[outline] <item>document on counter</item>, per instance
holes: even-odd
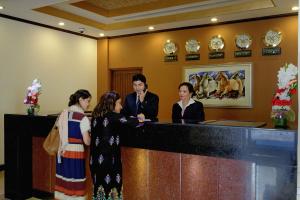
[[[144,119],[144,122],[151,122],[151,119]],[[136,118],[138,117],[132,116],[129,117],[132,118]]]
[[[218,121],[216,120],[207,120],[205,121],[199,122],[199,124],[209,124],[210,123]]]
[[[262,127],[266,125],[266,122],[262,122],[248,121],[229,120],[213,120],[210,122],[204,121],[207,122],[203,124],[215,125],[230,126],[247,127]],[[208,121],[210,121],[209,119]]]

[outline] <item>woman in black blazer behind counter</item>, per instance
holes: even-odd
[[[203,106],[203,104],[192,99],[193,96],[195,92],[194,91],[192,84],[188,82],[184,82],[179,85],[178,90],[179,88],[179,93],[180,101],[179,101],[173,105],[172,112],[172,118],[173,122],[182,122],[183,119],[186,122],[197,122],[204,121],[205,117]]]

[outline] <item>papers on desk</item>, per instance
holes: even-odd
[[[210,123],[218,121],[216,120],[207,120],[205,121],[199,122],[199,124],[209,124]]]
[[[249,121],[245,121],[229,120],[208,120],[200,123],[202,124],[217,125],[226,126],[230,126],[247,127],[262,127],[266,125],[266,122],[261,122]]]
[[[151,122],[151,119],[144,119],[143,123],[144,122]],[[138,117],[133,116],[130,116],[130,118],[136,118]]]

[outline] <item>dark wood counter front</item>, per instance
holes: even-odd
[[[124,200],[137,200],[142,199],[151,200],[155,199],[174,200],[225,200],[280,199],[288,200],[296,197],[297,139],[296,130],[280,130],[259,128],[237,127],[210,125],[188,124],[154,123],[149,123],[137,128],[124,127],[124,132],[121,139],[122,149]],[[53,192],[54,158],[49,157],[42,149],[41,145],[55,121],[55,117],[16,115],[6,114],[4,118],[5,126],[5,197],[12,199],[25,199],[37,194],[36,192],[43,192],[39,195]]]

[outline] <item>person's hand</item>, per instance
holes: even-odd
[[[138,114],[137,117],[139,122],[144,122],[145,120],[145,116],[142,112],[141,114]]]
[[[147,93],[147,89],[146,91],[141,90],[143,91],[139,91],[138,93],[138,97],[141,103],[142,101],[143,103],[146,93]]]

